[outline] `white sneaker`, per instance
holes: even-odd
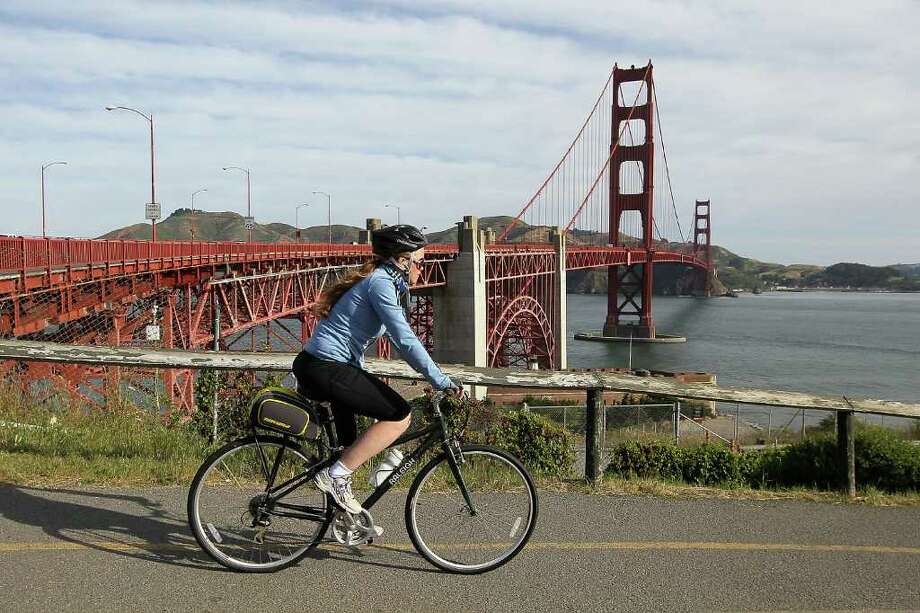
[[[364,509],[352,493],[352,477],[350,476],[333,479],[329,474],[329,467],[318,473],[312,480],[318,489],[331,495],[337,505],[349,513],[354,514],[360,514]]]

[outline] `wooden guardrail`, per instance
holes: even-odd
[[[659,395],[683,399],[709,400],[747,404],[838,411],[838,445],[841,469],[841,483],[855,496],[855,457],[853,445],[853,413],[920,418],[920,405],[884,400],[861,399],[787,391],[749,389],[680,382],[670,378],[589,371],[538,371],[484,368],[461,365],[441,365],[444,372],[468,384],[539,389],[584,389],[587,395],[586,436],[586,478],[596,480],[602,472],[602,437],[604,430],[603,391],[608,390]],[[14,340],[0,340],[0,359],[70,363],[131,367],[270,371],[285,372],[290,370],[295,354],[198,351],[68,345]],[[396,360],[368,359],[365,367],[373,374],[396,378],[422,380],[421,376],[404,362]]]

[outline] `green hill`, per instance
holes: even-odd
[[[229,211],[221,212],[193,211],[180,207],[168,217],[157,224],[158,240],[246,241],[247,233],[244,227],[244,217],[238,213]],[[282,223],[255,224],[252,233],[253,242],[296,242],[294,226]],[[111,231],[99,237],[105,239],[150,239],[150,223],[133,225]],[[332,238],[334,243],[350,243],[358,239],[359,228],[347,225],[332,224]],[[328,227],[324,225],[301,228],[301,242],[327,242]]]

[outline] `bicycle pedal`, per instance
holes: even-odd
[[[379,537],[383,535],[384,531],[383,527],[375,525],[372,528],[374,535],[374,536]]]

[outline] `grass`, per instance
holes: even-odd
[[[83,484],[128,485],[158,485],[188,483],[208,451],[208,443],[188,428],[168,425],[151,412],[127,406],[106,409],[74,407],[55,409],[31,405],[9,389],[0,392],[0,480],[19,484],[48,486]]]

